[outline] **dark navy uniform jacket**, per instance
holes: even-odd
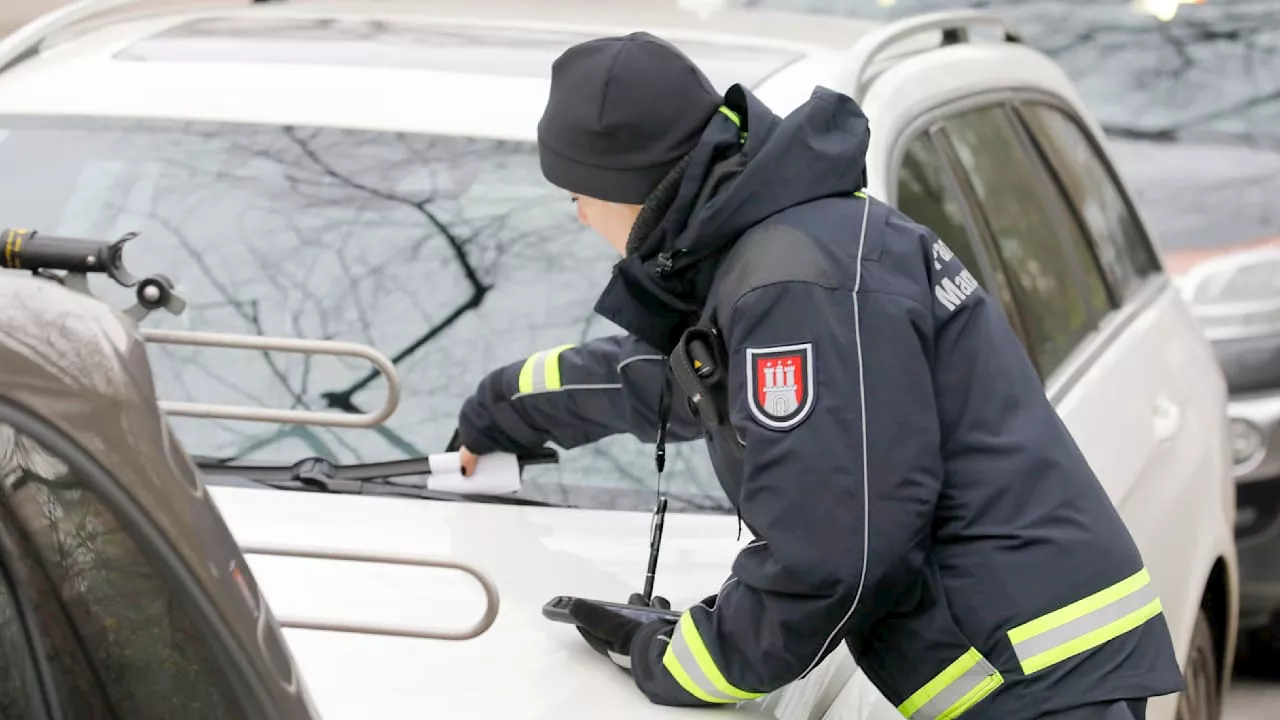
[[[654,440],[664,361],[684,329],[704,319],[718,329],[726,351],[728,425],[710,432],[678,401],[669,431],[673,440],[705,439],[723,488],[756,538],[738,554],[724,587],[671,624],[646,626],[633,642],[632,675],[652,702],[674,705],[734,703],[756,698],[806,675],[844,641],[875,686],[909,718],[1019,719],[1104,700],[1151,697],[1182,690],[1182,679],[1158,595],[1129,532],[1045,394],[1042,383],[1000,308],[935,233],[864,194],[868,120],[851,98],[820,88],[795,113],[780,119],[743,88],[734,87],[690,158],[651,197],[596,309],[630,333],[539,353],[490,375],[462,411],[459,439],[474,452],[519,452],[552,443],[571,448],[618,432]]]

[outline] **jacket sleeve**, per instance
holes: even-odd
[[[732,421],[745,443],[742,490],[737,500],[743,518],[757,538],[737,555],[728,581],[714,597],[687,610],[674,627],[643,627],[633,646],[633,678],[652,701],[670,706],[733,703],[760,697],[806,675],[848,635],[857,639],[875,618],[891,609],[922,569],[941,478],[939,435],[929,360],[933,316],[917,302],[898,296],[825,287],[807,282],[781,282],[752,290],[735,302],[726,327]]]
[[[629,433],[646,442],[656,441],[659,418],[658,408],[668,363],[656,350],[628,335],[600,337],[578,346],[568,345],[539,351],[520,361],[497,369],[483,379],[474,395],[464,403],[459,420],[459,441],[477,455],[498,451],[516,453],[538,449],[552,442],[568,450],[615,434]],[[701,437],[701,424],[695,419],[676,382],[669,386],[671,409],[667,438],[671,441],[687,441]]]

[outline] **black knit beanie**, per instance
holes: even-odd
[[[537,129],[542,171],[549,182],[567,191],[608,201],[641,205],[673,167],[697,145],[706,124],[724,100],[700,69],[672,44],[644,31],[623,36],[595,39],[570,47],[553,64],[548,103]]]

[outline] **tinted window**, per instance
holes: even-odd
[[[1024,105],[1024,115],[1064,185],[1071,203],[1093,239],[1098,258],[1104,272],[1119,296],[1126,297],[1135,289],[1142,279],[1157,268],[1154,256],[1140,223],[1131,210],[1113,176],[1099,156],[1095,147],[1078,123],[1056,107],[1035,103]]]
[[[974,249],[974,243],[967,228],[961,199],[956,196],[946,178],[946,168],[931,139],[925,135],[916,139],[908,146],[898,178],[897,207],[911,219],[929,228],[951,248],[966,267],[976,275],[980,275],[981,266]]]
[[[377,430],[301,427],[174,418],[173,427],[191,454],[290,463],[314,454],[340,462],[393,460],[442,451],[451,439],[461,405],[487,373],[544,349],[621,331],[594,313],[594,301],[609,279],[618,254],[578,222],[569,196],[544,181],[533,143],[365,131],[208,123],[0,118],[0,163],[29,170],[0,177],[0,216],[49,233],[109,239],[134,230],[141,233],[124,255],[134,273],[163,273],[174,279],[190,304],[179,319],[160,313],[145,321],[150,326],[330,339],[370,344],[397,361],[403,397],[395,414]],[[370,412],[381,406],[387,385],[364,361],[154,345],[149,351],[160,399]],[[561,465],[529,468],[522,496],[575,506],[652,510],[654,476],[651,446],[621,435],[562,454]],[[675,508],[729,509],[701,442],[672,447],[663,481]],[[101,296],[125,307],[134,299],[100,283]]]
[[[11,584],[3,566],[0,566],[0,718],[7,720],[34,720],[43,716],[37,670],[23,619],[18,608]]]
[[[1094,265],[1084,238],[1064,205],[1020,139],[1010,117],[1003,107],[992,107],[969,112],[946,121],[944,126],[993,235],[997,251],[1010,279],[1027,336],[1029,349],[1044,377],[1056,369],[1108,308],[1109,301],[1100,273],[1085,271]]]
[[[1019,337],[1022,332],[1015,313],[1008,281],[1003,273],[980,262],[977,251],[981,241],[972,237],[966,221],[963,202],[936,143],[927,135],[921,135],[908,146],[899,172],[897,206],[905,215],[929,228],[947,243],[973,275],[979,278],[989,292],[993,288]]]
[[[183,599],[171,590],[111,512],[84,483],[76,471],[31,438],[7,426],[0,426],[0,497],[19,527],[14,528],[33,565],[38,566],[56,592],[119,718],[134,720],[232,720],[243,716],[235,696],[210,647],[196,627]]]

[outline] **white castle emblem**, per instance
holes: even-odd
[[[784,360],[767,360],[763,373],[763,384],[762,388],[764,395],[763,410],[773,416],[781,418],[795,412],[799,404],[797,398],[797,386],[795,376],[795,358],[788,358]]]

